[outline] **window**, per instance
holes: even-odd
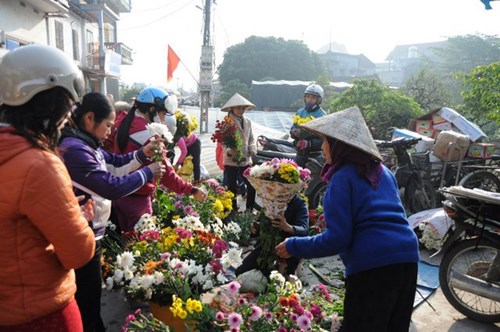
[[[56,47],[61,50],[64,51],[64,30],[63,23],[59,21],[55,21],[55,37]]]
[[[80,48],[79,37],[79,31],[75,29],[72,29],[72,37],[73,55],[73,59],[77,61],[80,61],[80,51],[79,46]]]

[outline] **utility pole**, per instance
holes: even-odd
[[[208,109],[210,105],[210,101],[211,87],[213,75],[213,48],[211,44],[210,31],[211,2],[216,0],[205,0],[203,20],[204,21],[203,42],[200,61],[200,79],[199,83],[200,103],[200,133],[208,133]]]

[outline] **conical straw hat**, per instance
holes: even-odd
[[[379,152],[371,134],[361,113],[357,107],[351,107],[338,112],[317,118],[301,125],[304,128],[319,136],[327,136],[336,139],[363,151],[382,161],[382,158]]]
[[[227,112],[229,111],[231,107],[240,106],[246,106],[246,110],[254,109],[256,106],[238,93],[235,93],[225,104],[221,110],[222,111]]]

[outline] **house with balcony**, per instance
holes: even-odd
[[[327,67],[329,77],[332,82],[352,82],[356,79],[369,78],[376,78],[376,69],[375,64],[362,54],[356,55],[340,52],[334,52],[330,50],[322,54],[319,54],[319,57]]]
[[[376,65],[378,75],[383,83],[395,87],[400,87],[413,75],[423,68],[428,62],[437,62],[441,61],[440,57],[437,50],[445,47],[447,41],[441,41],[435,42],[413,44],[397,45],[388,55],[385,62]]]
[[[119,42],[117,31],[117,24],[121,13],[127,13],[131,11],[131,0],[8,0],[0,2],[0,57],[7,52],[21,46],[34,43],[54,46],[60,49],[72,57],[84,74],[86,91],[94,91],[113,94],[118,99],[118,83],[122,65],[129,65],[133,63],[132,50],[124,44]]]

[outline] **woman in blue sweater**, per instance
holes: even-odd
[[[102,285],[101,267],[100,263],[101,253],[100,239],[104,236],[106,225],[111,213],[111,200],[126,196],[136,191],[148,182],[152,182],[155,177],[160,179],[165,167],[159,163],[153,163],[138,170],[145,163],[149,163],[148,158],[152,157],[154,148],[151,144],[137,151],[121,155],[112,154],[101,148],[103,140],[109,135],[114,124],[115,114],[113,107],[106,96],[96,92],[85,94],[81,103],[72,111],[72,118],[73,126],[66,126],[63,131],[59,149],[72,180],[73,187],[76,195],[84,195],[85,199],[82,204],[91,198],[95,204],[94,215],[91,225],[95,235],[96,243],[95,255],[91,261],[75,271],[76,276],[77,290],[75,297],[80,309],[85,332],[104,331],[105,329],[100,313],[100,304]]]
[[[323,137],[322,149],[327,163],[322,172],[323,178],[328,184],[323,204],[326,228],[323,233],[310,237],[291,237],[280,243],[276,248],[277,255],[283,258],[293,257],[310,258],[340,255],[345,266],[346,282],[346,290],[342,331],[385,331],[389,332],[408,331],[410,322],[416,288],[417,266],[419,258],[418,241],[406,218],[405,212],[400,199],[396,181],[392,173],[380,163],[382,159],[359,109],[354,107],[330,115],[313,120],[303,125],[305,129]]]

